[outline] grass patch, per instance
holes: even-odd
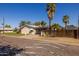
[[[5,33],[5,35],[17,36],[23,36],[24,34],[13,32],[9,33]]]

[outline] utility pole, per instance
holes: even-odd
[[[3,18],[3,36],[4,34],[4,27],[5,23],[4,16]]]
[[[5,21],[3,16],[2,21],[2,38],[4,41],[4,24],[5,26],[4,22],[5,24],[4,20]]]

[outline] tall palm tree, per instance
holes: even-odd
[[[63,16],[63,22],[65,25],[65,36],[66,34],[67,25],[69,22],[69,17],[70,16],[67,15]]]
[[[47,7],[46,9],[49,21],[49,32],[51,35],[51,20],[53,19],[56,8],[56,4],[54,3],[49,3],[48,2]]]
[[[78,27],[77,34],[77,38],[79,38],[79,15],[78,17]]]
[[[69,22],[69,17],[70,16],[67,15],[63,16],[63,23],[65,24],[65,28],[66,30],[67,25]]]

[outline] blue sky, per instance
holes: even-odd
[[[21,3],[17,4],[11,4],[5,3],[7,4],[0,4],[0,26],[1,26],[3,15],[5,19],[5,23],[8,24],[9,24],[13,27],[17,27],[19,24],[21,20],[30,21],[33,23],[37,21],[42,21],[43,20],[48,23],[48,21],[47,14],[45,8],[46,10],[46,4],[44,3],[45,4],[41,3],[33,3],[29,4],[31,3],[27,3],[23,4],[25,3],[21,4],[23,3],[19,4]],[[58,4],[56,4],[56,10],[54,20],[53,18],[52,23],[57,23],[61,25],[61,26],[64,25],[62,21],[62,17],[65,15],[69,15],[70,19],[68,20],[70,20],[70,24],[77,25],[77,23],[79,12],[79,4],[75,4],[77,3],[73,4],[69,3],[71,4],[64,3],[66,4],[62,3],[64,4],[60,3]]]

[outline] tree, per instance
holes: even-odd
[[[56,4],[54,3],[49,3],[48,2],[47,7],[46,9],[49,21],[49,34],[51,34],[51,20],[53,19],[56,8]]]
[[[66,15],[64,16],[63,17],[63,22],[65,25],[65,34],[66,36],[66,31],[67,25],[69,22],[69,17],[70,16]]]
[[[21,27],[28,24],[32,24],[31,23],[30,21],[22,21],[19,23],[19,27]]]
[[[31,24],[31,22],[30,21],[26,21],[26,24]]]
[[[70,16],[67,15],[63,16],[63,23],[65,24],[65,28],[66,30],[67,25],[69,22],[69,17]]]
[[[16,32],[18,31],[18,28],[16,26],[13,31]]]
[[[43,21],[41,21],[41,25],[42,27],[46,26],[47,23]]]
[[[37,21],[39,22],[35,22],[34,25],[42,27],[46,26],[47,23],[43,21]]]
[[[53,30],[54,29],[59,30],[60,29],[60,25],[55,23],[56,24],[54,24],[51,26]]]
[[[13,31],[14,32],[18,34],[20,34],[20,32],[19,28],[15,27]]]
[[[5,28],[11,28],[11,25],[7,24],[6,23]]]
[[[39,22],[35,22],[34,25],[39,26],[40,26],[40,22],[38,21]]]

